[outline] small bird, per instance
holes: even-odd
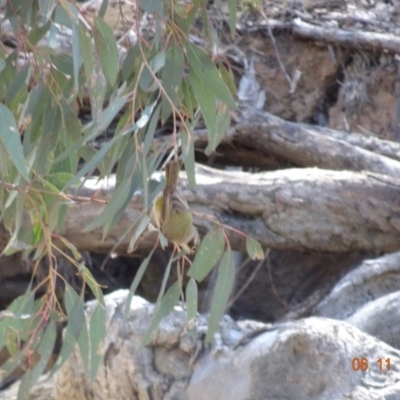
[[[173,160],[168,163],[165,168],[166,185],[163,191],[155,200],[153,206],[152,213],[154,221],[167,240],[182,248],[189,253],[193,250],[187,245],[192,242],[197,246],[199,239],[198,233],[193,224],[192,214],[186,199],[178,192],[177,185],[179,178],[179,172],[181,168],[181,161],[177,160]]]

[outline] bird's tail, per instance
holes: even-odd
[[[182,164],[183,163],[179,160],[172,160],[165,166],[166,184],[168,186],[177,186],[177,185],[179,178],[179,174]]]

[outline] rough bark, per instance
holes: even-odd
[[[346,171],[340,172],[316,169],[296,169],[256,174],[241,172],[218,171],[197,166],[197,189],[190,189],[182,178],[182,191],[195,213],[195,223],[203,235],[217,221],[249,234],[266,247],[334,251],[364,250],[375,251],[393,251],[400,248],[400,207],[397,200],[400,196],[400,182],[387,176],[364,172],[359,173]],[[101,228],[86,233],[83,229],[103,211],[104,203],[75,203],[70,206],[61,234],[81,251],[109,251],[120,240],[116,252],[126,253],[132,235],[124,235],[128,229],[137,224],[142,213],[141,197],[135,196],[117,223],[103,241]],[[156,232],[146,231],[139,240],[137,250],[144,250],[152,247],[156,239]],[[228,228],[227,233],[233,249],[245,251],[245,239]],[[95,189],[87,188],[80,192],[81,196],[93,194]],[[107,197],[111,195],[112,187],[102,192]]]
[[[400,41],[397,36],[389,33],[382,33],[363,31],[359,30],[355,31],[340,29],[336,27],[318,26],[303,21],[299,18],[293,20],[292,28],[294,34],[313,40],[351,47],[352,48],[359,48],[379,50],[386,50],[400,55]]]
[[[400,241],[398,237],[399,221],[399,207],[396,200],[400,194],[400,185],[398,181],[379,175],[367,173],[336,172],[314,169],[290,170],[259,174],[250,174],[238,172],[217,171],[202,167],[197,167],[198,181],[196,189],[192,190],[183,184],[182,192],[196,212],[196,224],[203,233],[212,226],[211,222],[203,217],[202,213],[223,223],[234,227],[252,235],[265,246],[284,248],[303,248],[336,251],[363,249],[389,251],[398,248]],[[79,232],[93,216],[88,213],[88,205],[80,212],[77,204],[70,214],[73,219],[68,219],[63,234],[77,246],[100,246],[103,250],[108,243],[107,239],[101,244],[93,237],[82,234],[78,236]],[[140,198],[134,198],[115,230],[111,231],[109,241],[113,242],[139,216]],[[228,229],[228,234],[234,249],[244,249],[244,239]],[[153,245],[154,235],[145,235],[139,242],[138,248]],[[90,209],[100,212],[102,208],[91,205]],[[127,238],[121,245],[122,249],[131,238]]]
[[[251,159],[251,151],[261,152],[286,160],[295,165],[303,167],[315,166],[326,169],[338,170],[369,171],[383,174],[397,178],[400,171],[400,163],[392,159],[398,159],[400,148],[396,143],[364,137],[356,134],[350,135],[339,131],[286,121],[265,112],[257,112],[249,109],[243,111],[240,117],[239,122],[228,134],[226,140],[240,148],[245,148],[249,151],[248,155]]]

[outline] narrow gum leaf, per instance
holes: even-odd
[[[210,230],[204,238],[197,252],[193,263],[188,272],[188,275],[198,281],[202,281],[209,273],[212,269],[217,263],[222,255],[224,251],[225,245],[225,238],[223,233],[220,228]]]
[[[199,79],[213,92],[215,96],[225,103],[229,108],[235,109],[236,105],[230,92],[222,78],[216,66],[204,51],[195,45],[194,45],[187,41],[187,52],[190,66]]]
[[[126,319],[130,311],[131,304],[132,298],[134,295],[139,285],[148,266],[150,260],[153,254],[155,249],[153,249],[149,255],[143,260],[140,266],[130,287],[129,291],[125,305],[124,318]]]
[[[90,341],[90,381],[94,382],[102,357],[101,349],[106,333],[106,316],[105,309],[98,303],[91,316],[90,321],[89,337]]]
[[[158,306],[157,305],[149,328],[143,340],[144,344],[147,345],[149,344],[151,335],[154,331],[159,325],[162,319],[171,313],[178,301],[180,296],[181,290],[178,280],[168,289]]]
[[[100,58],[104,73],[110,85],[114,85],[118,74],[119,64],[119,57],[118,48],[115,40],[113,31],[101,18],[95,17],[94,22],[94,35],[96,48]]]
[[[4,105],[0,103],[0,138],[13,163],[17,169],[20,174],[25,178],[23,179],[29,180],[28,171],[25,159],[23,153],[23,149],[18,129],[13,115],[9,109]]]
[[[220,321],[225,311],[234,284],[235,274],[235,268],[232,250],[227,249],[222,259],[218,270],[218,274],[214,290],[208,322],[208,328],[205,341],[207,343],[211,343],[215,332],[217,331]]]
[[[248,254],[251,259],[256,260],[263,260],[264,258],[264,252],[259,242],[249,237],[247,238],[246,239],[246,249]]]

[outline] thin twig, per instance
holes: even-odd
[[[229,301],[226,308],[227,310],[238,300],[254,279],[261,267],[262,267],[264,260],[260,260],[246,281],[241,287],[239,290]],[[269,253],[270,249],[269,250],[268,248],[267,253]]]
[[[267,24],[268,32],[270,38],[273,46],[278,63],[283,74],[288,84],[290,89],[292,88],[292,81],[280,57],[280,56],[272,30],[270,24]]]
[[[286,308],[288,308],[288,304],[280,297],[276,289],[273,281],[271,267],[269,255],[270,251],[270,249],[268,249],[265,255],[265,259],[266,259],[268,275],[271,283],[271,288],[277,300]]]

